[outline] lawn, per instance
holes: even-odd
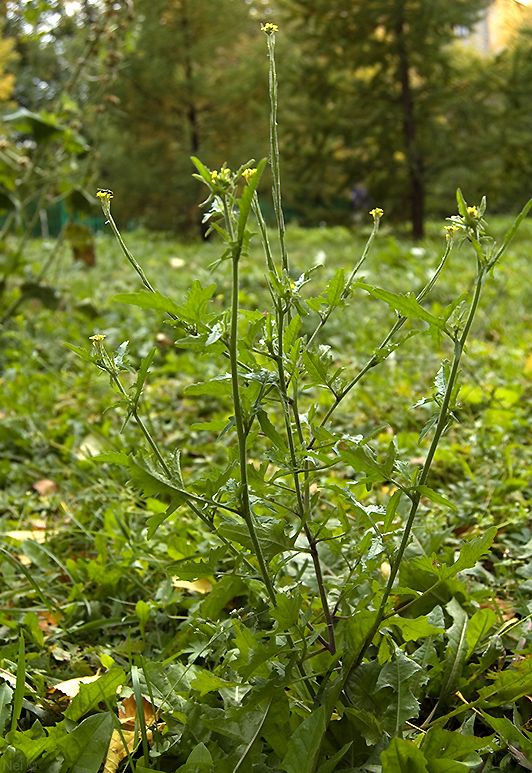
[[[141,402],[145,426],[167,458],[179,451],[182,474],[208,496],[215,476],[225,476],[227,502],[232,502],[228,463],[236,464],[234,431],[228,430],[233,412],[230,394],[190,388],[228,371],[222,355],[173,345],[183,334],[163,313],[114,300],[117,293],[137,293],[140,281],[110,234],[97,237],[97,265],[91,269],[73,261],[65,248],[58,255],[48,281],[56,290],[53,308],[29,298],[0,332],[0,575],[0,723],[7,737],[0,744],[0,770],[93,771],[122,768],[197,771],[298,771],[284,745],[284,722],[295,733],[313,700],[282,682],[289,662],[276,666],[275,646],[289,650],[288,624],[270,610],[258,577],[245,570],[251,553],[243,542],[237,557],[180,502],[166,518],[168,490],[131,479],[131,471],[112,462],[143,445],[142,433],[106,374],[63,344],[94,351],[89,337],[103,333],[109,353],[129,341],[129,363],[135,371],[155,347]],[[391,732],[387,710],[377,702],[350,716],[353,747],[326,768],[344,742],[341,731],[328,728],[321,770],[376,770],[383,737],[419,738],[438,716],[447,717],[440,727],[475,739],[466,752],[451,759],[446,770],[531,770],[532,679],[529,665],[532,649],[531,496],[532,286],[529,280],[532,225],[527,219],[486,285],[462,363],[455,419],[437,449],[429,480],[434,499],[424,498],[392,600],[396,606],[409,602],[409,612],[399,620],[429,621],[425,635],[394,631],[394,645],[420,666],[410,708],[400,713],[401,731]],[[452,345],[418,320],[408,320],[401,334],[405,341],[351,391],[334,415],[336,432],[367,438],[379,459],[396,439],[400,459],[414,469],[423,465],[430,437],[417,441],[435,406],[422,400],[431,396],[442,361],[453,359]],[[346,463],[316,472],[331,542],[320,550],[330,597],[340,599],[346,575],[332,540],[352,528],[353,572],[360,570],[360,582],[344,602],[360,610],[390,570],[386,552],[365,536],[393,497],[393,480],[365,481]],[[139,230],[125,236],[129,247],[156,288],[180,305],[193,281],[216,286],[209,309],[219,314],[232,302],[230,260],[210,269],[222,251],[218,236],[201,245]],[[359,288],[345,308],[337,309],[315,341],[348,379],[371,357],[398,316],[388,306]],[[445,250],[443,223],[430,224],[426,240],[416,244],[386,227],[385,219],[362,273],[365,283],[398,293],[421,291]],[[359,258],[372,228],[304,230],[292,225],[286,232],[292,279],[316,266],[301,293],[301,303],[322,291],[343,266],[347,274]],[[475,258],[467,243],[455,250],[423,308],[436,316],[473,287]],[[248,310],[250,327],[270,302],[262,249],[256,240],[241,263],[240,306]],[[280,585],[289,594],[301,582],[312,625],[321,633],[314,580],[301,554],[290,561],[280,548],[272,557]],[[475,544],[494,525],[498,529],[489,553],[435,587],[429,566],[453,566],[463,545]],[[477,707],[477,695],[519,661],[522,689]],[[249,448],[251,470],[276,463],[266,441],[277,436],[263,423]],[[303,388],[299,415],[324,415],[333,401],[330,393]],[[260,721],[258,706],[245,704],[246,693],[274,680],[287,706],[270,697]],[[318,681],[335,666],[310,635],[308,661]],[[36,239],[26,253],[28,277],[35,271],[47,246]],[[371,658],[384,670],[398,655],[374,641]],[[501,217],[489,222],[498,241],[512,221]],[[405,513],[399,508],[389,539],[398,540]],[[316,325],[311,314],[302,317],[302,334],[311,335]],[[348,485],[357,501],[352,510],[338,491]],[[438,657],[456,664],[452,679],[437,664]],[[469,624],[468,638],[456,645],[457,631]],[[134,372],[121,376],[126,391],[136,380]],[[98,677],[80,691],[79,677]],[[453,313],[459,326],[460,304]]]

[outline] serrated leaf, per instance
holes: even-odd
[[[322,385],[327,385],[328,377],[328,365],[317,354],[303,350],[302,357],[306,372],[309,377],[314,383]]]
[[[445,664],[442,680],[442,685],[439,699],[443,700],[453,692],[457,688],[466,660],[468,642],[467,644],[468,615],[462,608],[456,599],[452,599],[446,606],[447,612],[452,616],[454,621],[451,627],[448,631],[448,646],[446,651]]]
[[[201,697],[210,692],[216,691],[225,687],[230,687],[235,685],[236,683],[227,681],[219,677],[210,671],[202,670],[191,681],[191,685],[195,690],[199,691]]]
[[[509,668],[496,674],[495,678],[492,684],[482,688],[479,691],[479,696],[486,701],[488,705],[494,707],[513,702],[524,696],[532,693],[532,660],[526,659]]]
[[[414,696],[409,685],[410,679],[422,669],[416,662],[407,657],[402,650],[397,647],[392,661],[384,665],[377,681],[377,690],[388,687],[393,688],[389,700],[389,705],[383,718],[384,727],[391,735],[398,736],[405,722],[417,716],[419,712],[419,702]]]
[[[342,294],[345,286],[344,269],[340,267],[331,280],[327,285],[326,290],[328,303],[332,307],[338,304],[342,299]]]
[[[487,748],[491,742],[494,736],[488,736],[479,738],[472,735],[465,735],[457,731],[448,731],[438,727],[432,727],[424,737],[421,747],[422,751],[430,762],[433,758],[458,761],[468,756],[470,753]]]
[[[425,616],[418,617],[414,619],[404,618],[398,616],[384,622],[383,628],[387,628],[393,626],[399,629],[405,642],[416,641],[431,636],[440,634],[445,632],[445,628],[432,625]]]
[[[267,524],[256,523],[255,528],[256,534],[265,557],[269,561],[274,556],[279,553],[293,548],[293,541],[284,533],[284,524],[279,521],[273,521]],[[235,541],[252,551],[253,551],[253,543],[246,525],[231,519],[225,518],[217,530],[219,534],[230,540]]]

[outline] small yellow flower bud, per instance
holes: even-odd
[[[113,191],[106,189],[98,189],[96,195],[102,200],[109,202],[112,197],[113,199]]]
[[[265,32],[266,34],[270,35],[278,31],[278,25],[272,24],[273,23],[269,23],[265,24],[261,24],[261,30]]]
[[[480,215],[477,207],[475,206],[469,206],[471,207],[467,207],[467,212],[470,217],[474,219],[478,219]]]
[[[243,171],[242,175],[249,183],[250,178],[256,173],[257,169],[255,168],[250,168]]]
[[[89,337],[89,340],[93,341],[93,345],[95,345],[96,346],[106,338],[106,335],[102,334],[96,334],[94,335]]]
[[[372,215],[373,219],[376,221],[380,220],[384,214],[384,211],[380,208],[375,208],[371,210],[369,214]]]

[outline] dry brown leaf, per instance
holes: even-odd
[[[137,704],[134,695],[131,695],[120,702],[118,713],[118,717],[125,730],[134,729],[134,724],[137,713]],[[143,697],[143,709],[145,724],[150,725],[154,720],[154,709],[152,704]]]
[[[43,479],[38,481],[33,484],[33,488],[42,496],[48,496],[54,493],[58,490],[58,486],[54,481],[47,479]]]
[[[175,588],[187,590],[190,592],[196,592],[202,594],[206,594],[212,591],[212,586],[208,579],[201,579],[192,582],[190,581],[180,580],[176,577],[172,577],[172,586]]]

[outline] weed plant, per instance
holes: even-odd
[[[118,294],[115,300],[166,316],[179,354],[166,358],[167,375],[151,372],[157,349],[130,355],[127,341],[111,352],[102,333],[92,335],[92,351],[71,343],[68,348],[107,375],[120,400],[114,406],[122,417],[122,441],[109,425],[100,435],[108,449],[94,458],[102,470],[96,495],[110,498],[100,524],[77,522],[79,544],[76,558],[28,546],[27,557],[52,579],[45,593],[25,565],[5,547],[3,573],[21,571],[44,616],[28,611],[20,628],[6,615],[3,622],[18,634],[1,652],[5,678],[0,684],[0,718],[5,727],[0,770],[95,771],[126,765],[133,771],[332,773],[336,771],[475,771],[532,769],[532,739],[528,727],[532,672],[529,600],[516,590],[509,564],[518,562],[524,580],[531,536],[522,525],[519,557],[501,552],[492,514],[497,492],[474,496],[483,472],[471,467],[458,422],[472,422],[486,461],[512,434],[525,432],[525,414],[509,426],[503,408],[522,396],[512,385],[495,383],[491,392],[466,380],[460,397],[461,373],[467,376],[470,357],[490,357],[489,340],[470,339],[494,273],[531,206],[529,201],[498,246],[485,222],[485,202],[471,207],[457,191],[458,214],[449,218],[440,258],[430,273],[421,263],[414,270],[418,293],[402,293],[394,272],[390,289],[372,283],[405,257],[389,236],[377,266],[371,262],[383,212],[374,208],[372,228],[358,258],[346,260],[324,284],[319,282],[320,254],[299,272],[293,267],[315,253],[309,243],[295,262],[283,220],[276,118],[275,25],[265,25],[270,60],[271,162],[278,229],[275,248],[262,218],[257,191],[266,161],[210,171],[195,157],[196,179],[207,188],[205,220],[223,243],[212,270],[217,281],[197,277],[181,303],[162,290],[130,252],[112,217],[110,191],[99,191],[103,212],[143,288]],[[73,665],[82,644],[105,671],[81,685],[67,709],[53,693],[43,699],[42,620],[55,627],[55,655]],[[401,357],[416,358],[425,397],[418,393],[407,419],[394,419],[393,400],[401,386]],[[470,256],[460,294],[447,279],[457,250]],[[499,502],[508,509],[507,492],[524,490],[525,473],[505,476]],[[263,279],[248,269],[253,238],[263,246]],[[470,501],[450,483],[442,494],[441,481],[455,468],[457,485],[468,479]],[[501,592],[506,583],[519,604],[519,616],[507,613]],[[188,383],[176,397],[171,380],[185,372]],[[164,381],[163,399],[153,400],[154,377]],[[133,487],[115,477],[114,464],[125,468]],[[68,603],[58,603],[63,583],[70,588]],[[121,714],[116,714],[117,688],[122,688]],[[494,562],[502,554],[496,586]],[[478,413],[485,401],[492,415]],[[138,630],[124,640],[120,630]],[[142,334],[130,337],[140,349]],[[509,517],[500,513],[499,531]]]

